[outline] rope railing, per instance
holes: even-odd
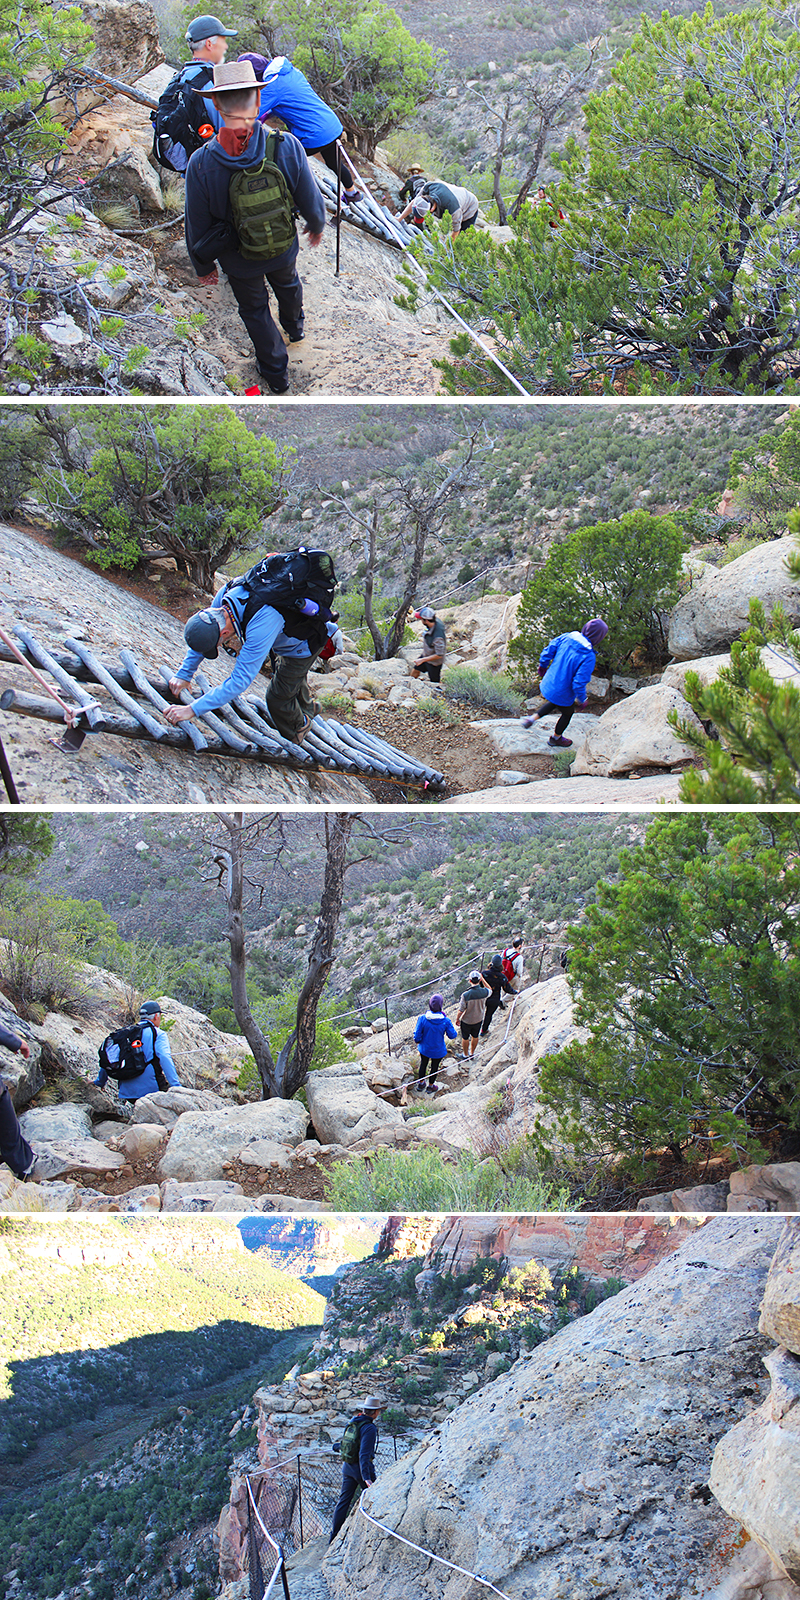
[[[512,1597],[492,1583],[489,1579],[447,1559],[413,1542],[373,1516],[364,1507],[362,1498],[358,1504],[357,1511],[366,1521],[405,1546],[452,1571],[468,1577],[504,1600],[512,1600]]]

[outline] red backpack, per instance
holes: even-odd
[[[516,976],[513,961],[519,952],[512,947],[509,947],[502,952],[502,966],[504,975],[508,982],[512,982]]]

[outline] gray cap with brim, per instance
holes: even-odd
[[[238,38],[238,31],[226,28],[219,18],[211,15],[204,15],[194,19],[189,25],[186,31],[186,39],[194,44],[202,43],[208,38],[220,36],[231,38]]]

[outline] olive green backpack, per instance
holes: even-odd
[[[288,250],[296,238],[295,220],[297,213],[287,180],[275,162],[276,150],[283,136],[279,131],[273,131],[268,135],[265,156],[258,165],[237,171],[230,181],[229,194],[241,254],[248,260],[272,261]]]

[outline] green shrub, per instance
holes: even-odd
[[[462,1152],[454,1164],[447,1163],[439,1150],[427,1146],[409,1153],[379,1149],[368,1162],[362,1157],[333,1165],[327,1180],[329,1200],[335,1211],[356,1212],[393,1211],[511,1211],[539,1212],[564,1210],[568,1192],[526,1175],[506,1175],[497,1160],[480,1161],[469,1152]]]
[[[509,715],[519,715],[521,708],[520,696],[514,689],[510,678],[504,673],[495,673],[461,665],[446,667],[442,677],[442,686],[446,696],[463,700],[481,707],[488,707]]]

